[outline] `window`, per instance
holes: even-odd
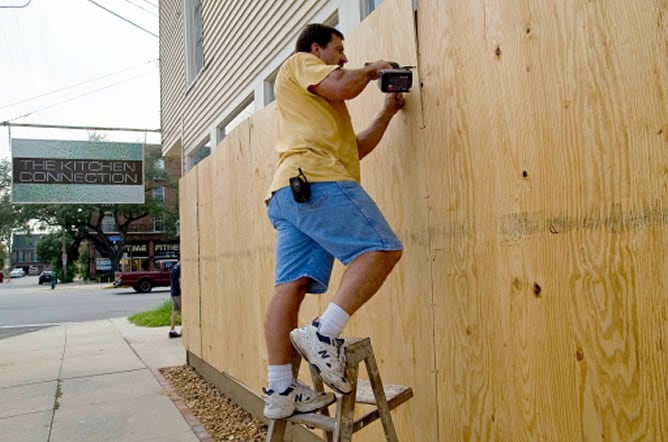
[[[111,213],[105,213],[101,224],[102,231],[106,233],[109,232],[115,232],[117,231],[114,217]]]
[[[274,88],[276,79],[277,78],[278,70],[276,70],[267,77],[264,81],[264,105],[266,106],[270,104],[271,102],[275,101],[275,92]]]
[[[165,163],[164,159],[160,158],[156,160],[155,160],[153,164],[154,171],[153,181],[157,182],[165,179]]]
[[[203,33],[202,8],[202,0],[183,0],[184,22],[184,35],[185,39],[184,46],[185,56],[186,78],[187,84],[191,84],[204,66]]]
[[[152,192],[153,196],[154,201],[164,202],[165,200],[165,188],[161,186],[159,186],[154,188]]]
[[[323,23],[323,24],[338,29],[339,23],[339,19],[338,10],[337,8]],[[379,0],[378,3],[381,3],[379,2],[383,0]]]
[[[368,16],[374,10],[381,4],[383,0],[360,0],[360,11],[362,20]]]
[[[155,219],[154,217],[154,231],[159,232],[165,231],[164,230],[164,218],[160,217],[156,217]]]
[[[223,121],[217,128],[217,143],[221,142],[229,132],[237,126],[244,120],[252,115],[255,111],[255,104],[254,95],[250,95],[233,111]]]
[[[188,171],[205,158],[209,156],[211,152],[211,147],[210,142],[208,137],[202,144],[187,155],[186,164],[186,171]]]

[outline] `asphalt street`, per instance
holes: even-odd
[[[130,288],[111,289],[109,282],[101,284],[76,282],[65,284],[59,284],[52,290],[50,284],[38,285],[37,276],[28,276],[21,278],[6,279],[0,285],[0,339],[37,330],[57,324],[123,317],[154,308],[169,299],[169,288],[154,289],[151,293],[137,293]]]

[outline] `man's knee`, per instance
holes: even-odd
[[[397,250],[393,251],[388,251],[384,252],[386,263],[390,270],[398,263],[403,253],[403,250]]]
[[[395,264],[399,261],[403,254],[403,250],[398,250],[389,252],[392,256],[393,261],[394,259],[394,264]]]
[[[296,280],[280,284],[275,287],[275,295],[282,296],[287,296],[291,297],[295,296],[302,299],[305,295],[311,278],[306,277],[302,277]]]

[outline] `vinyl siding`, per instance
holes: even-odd
[[[169,151],[177,142],[180,135],[180,109],[184,100],[186,87],[185,81],[184,46],[183,24],[181,11],[182,7],[182,0],[170,0],[159,2],[160,42],[159,46],[160,66],[160,87],[162,142],[163,155],[168,154],[172,156],[181,154],[179,152]]]
[[[162,111],[163,153],[173,155],[172,150],[181,145],[188,147],[199,141],[199,137],[213,125],[220,123],[224,112],[256,79],[259,74],[288,43],[295,38],[302,26],[309,22],[329,2],[325,0],[299,0],[284,2],[265,0],[250,2],[240,0],[232,1],[203,1],[204,69],[189,88],[185,83],[183,20],[181,14],[182,0],[161,0],[161,51]]]

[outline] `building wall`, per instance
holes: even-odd
[[[418,66],[416,86],[375,153],[363,161],[362,180],[406,245],[404,257],[377,296],[357,312],[345,334],[371,337],[384,382],[412,385],[416,396],[393,413],[401,441],[503,440],[510,441],[668,440],[668,357],[667,226],[668,115],[667,6],[664,0],[529,4],[522,1],[465,2],[419,1],[415,26],[411,0],[386,0],[362,25],[346,35],[347,52],[353,66],[379,56]],[[241,124],[203,161],[180,180],[185,344],[190,351],[258,393],[265,383],[266,353],[261,325],[272,289],[274,233],[267,221],[263,199],[274,168],[272,106]],[[373,85],[349,104],[357,130],[367,125],[384,98]],[[309,321],[328,304],[343,269],[337,265],[328,294],[306,298],[300,322]],[[356,440],[383,441],[381,425],[373,424],[355,436]],[[237,183],[249,183],[241,193]]]
[[[160,41],[159,48],[160,70],[161,131],[163,154],[172,157],[176,156],[180,157],[181,120],[186,89],[185,76],[183,24],[181,11],[182,5],[182,0],[172,0],[159,2],[159,29]]]
[[[187,83],[184,65],[185,54],[184,45],[183,0],[160,1],[160,35],[162,130],[163,153],[167,156],[187,155],[206,141],[207,137],[211,146],[215,148],[219,140],[216,129],[234,108],[255,92],[255,82],[260,74],[270,75],[273,58],[284,50],[287,44],[305,23],[316,16],[328,2],[324,0],[301,0],[286,2],[264,0],[249,2],[240,0],[223,2],[206,0],[202,2],[204,45],[204,67],[192,84]],[[258,100],[257,108],[265,106]]]
[[[23,268],[27,276],[31,267],[37,268],[33,272],[41,272],[47,265],[39,261],[36,248],[39,241],[44,235],[40,234],[20,234],[16,233],[12,235],[10,261],[12,269],[20,267]]]

